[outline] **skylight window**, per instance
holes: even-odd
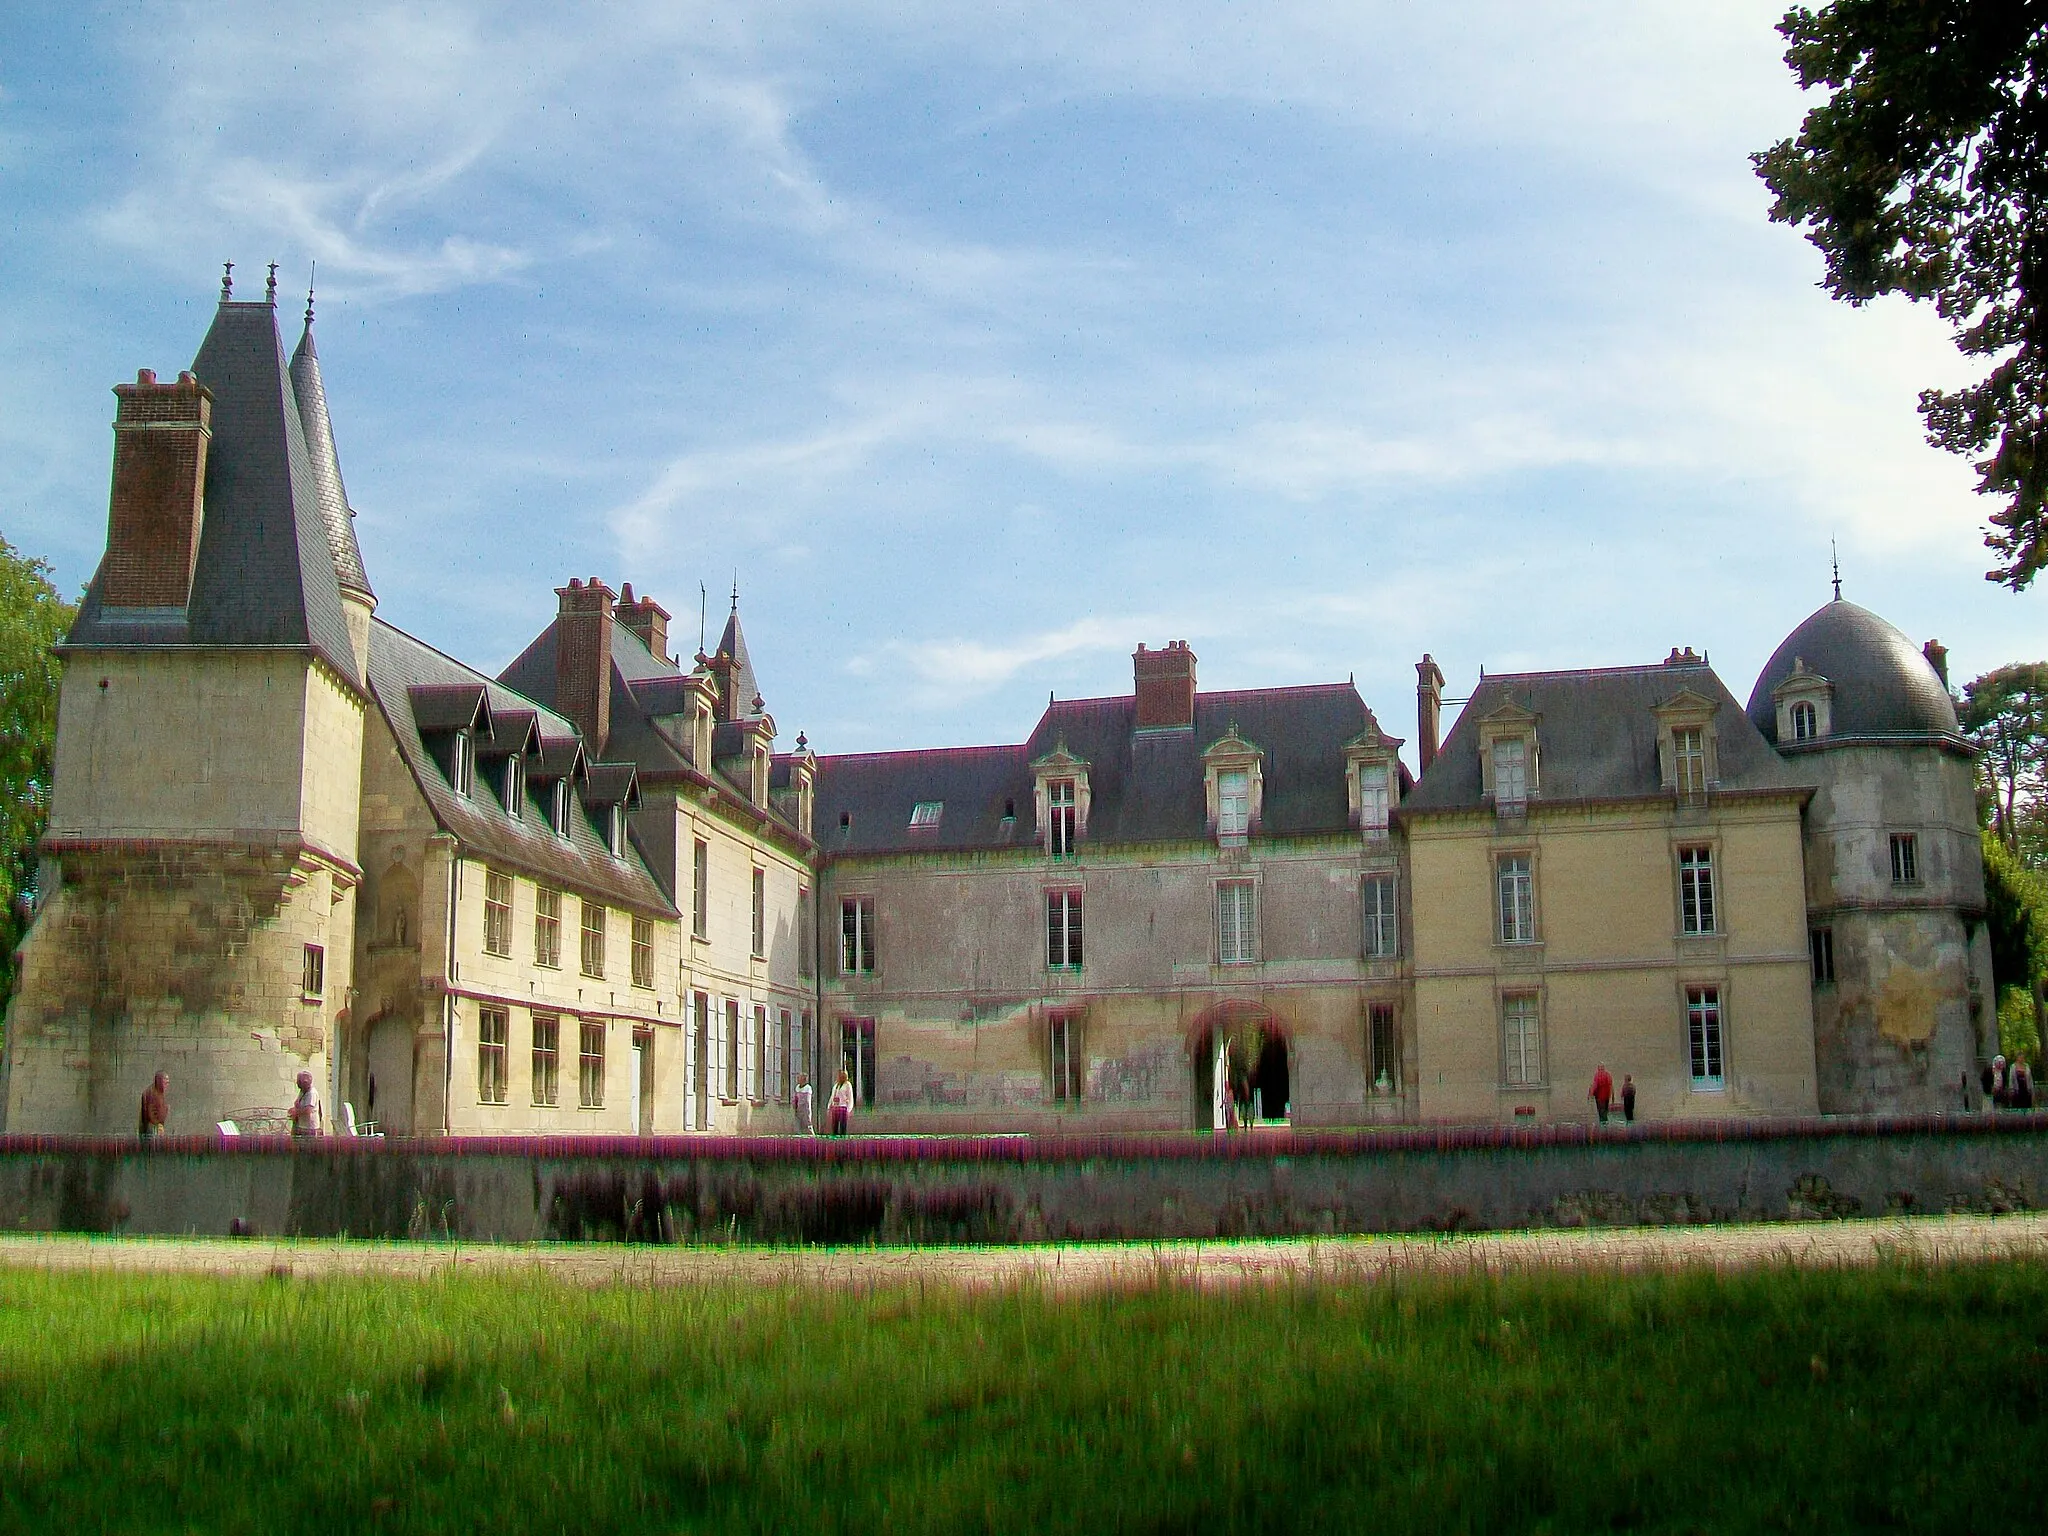
[[[943,802],[919,802],[914,806],[909,824],[912,829],[936,827],[940,822],[943,811]]]

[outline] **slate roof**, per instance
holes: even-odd
[[[732,657],[732,713],[736,716],[755,714],[752,701],[761,695],[742,632],[735,599],[734,606],[714,654],[723,654]]]
[[[314,490],[341,589],[373,597],[353,527],[354,512],[346,500],[312,329],[312,308],[309,300],[303,333],[290,364],[290,374],[308,452]]]
[[[964,850],[1034,844],[1039,834],[1034,820],[1032,763],[1061,747],[1087,762],[1091,804],[1085,841],[1103,844],[1203,839],[1208,836],[1203,752],[1235,728],[1262,752],[1263,814],[1259,834],[1279,836],[1345,832],[1351,826],[1343,749],[1373,718],[1354,686],[1346,684],[1196,694],[1193,729],[1134,731],[1136,704],[1132,696],[1057,702],[1049,705],[1026,743],[1011,745],[818,757],[814,822],[818,844],[829,853],[879,853],[931,849]],[[910,829],[912,808],[923,802],[943,803],[936,827]]]
[[[321,509],[302,416],[270,303],[221,302],[191,370],[213,394],[212,431],[203,497],[203,523],[190,598],[182,620],[160,617],[138,625],[109,612],[101,602],[102,575],[96,572],[66,643],[69,648],[211,646],[311,649],[350,682],[361,683],[343,614],[334,556]]]
[[[1508,703],[1535,713],[1538,760],[1535,804],[1670,797],[1660,778],[1655,709],[1686,689],[1712,701],[1720,791],[1800,791],[1802,783],[1758,732],[1718,676],[1706,665],[1661,664],[1637,667],[1484,676],[1402,809],[1402,815],[1482,808],[1479,726]]]
[[[600,831],[583,809],[598,802],[579,785],[580,811],[570,818],[570,838],[559,838],[548,824],[545,802],[535,790],[566,772],[577,749],[576,731],[569,721],[384,622],[372,620],[369,689],[438,825],[456,837],[464,852],[636,911],[673,918],[677,913],[631,839],[625,859],[611,857]],[[486,710],[497,732],[538,730],[542,759],[528,774],[529,789],[521,820],[512,820],[499,800],[503,780],[496,774],[478,772],[472,797],[458,795],[427,740],[436,725],[462,719],[466,705],[471,716]],[[628,768],[599,765],[590,772],[606,775],[603,791],[616,798]]]
[[[1849,736],[1957,737],[1961,730],[1952,698],[1924,654],[1904,634],[1875,613],[1838,598],[1806,618],[1776,650],[1758,678],[1749,700],[1748,717],[1767,740],[1776,743],[1777,725],[1773,690],[1790,675],[1798,659],[1832,684],[1830,739]]]

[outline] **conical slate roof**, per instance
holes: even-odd
[[[336,570],[341,589],[374,600],[353,527],[353,511],[345,497],[312,327],[312,310],[309,298],[304,330],[291,362],[290,373],[304,433],[315,494]]]
[[[1952,698],[1922,651],[1883,617],[1839,597],[1807,617],[1778,648],[1761,673],[1748,702],[1747,715],[1768,740],[1777,743],[1775,690],[1800,663],[1832,684],[1831,736],[1956,736],[1960,728]]]
[[[753,716],[757,711],[753,702],[760,694],[741,628],[735,599],[733,610],[719,641],[716,654],[723,654],[731,659],[731,714],[735,719]]]

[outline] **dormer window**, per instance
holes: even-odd
[[[1683,802],[1700,802],[1719,781],[1715,724],[1718,702],[1686,687],[1652,711],[1657,717],[1660,783]]]
[[[567,778],[555,781],[551,789],[549,812],[550,828],[558,838],[568,839],[570,832],[570,817],[572,809],[572,790]]]
[[[502,786],[503,801],[507,814],[515,821],[522,820],[525,794],[525,771],[523,759],[518,754],[506,758]]]
[[[470,733],[465,729],[454,733],[451,739],[450,782],[457,793],[466,798],[471,797],[474,789],[474,745]]]
[[[1810,701],[1801,699],[1793,703],[1789,711],[1794,741],[1801,742],[1817,739],[1819,732],[1817,707]]]
[[[1390,808],[1390,771],[1387,763],[1363,765],[1358,771],[1360,816],[1360,826],[1367,836],[1381,836],[1387,831]]]
[[[622,804],[614,804],[606,808],[605,828],[607,848],[614,858],[625,857],[627,836],[626,811]]]
[[[1039,840],[1046,854],[1055,860],[1075,857],[1080,840],[1086,835],[1091,798],[1088,763],[1071,753],[1062,740],[1051,753],[1031,763]]]
[[[1479,723],[1482,795],[1490,796],[1498,814],[1519,818],[1540,791],[1540,755],[1537,714],[1508,699]]]
[[[1680,796],[1695,797],[1705,793],[1707,781],[1705,734],[1700,727],[1683,727],[1672,730],[1675,785]]]
[[[1047,790],[1048,814],[1048,851],[1054,858],[1069,857],[1075,852],[1076,834],[1076,805],[1075,782],[1070,779],[1048,781]]]
[[[1219,842],[1228,845],[1243,845],[1249,831],[1251,811],[1250,776],[1245,770],[1219,772],[1217,776],[1217,833]]]
[[[1388,831],[1392,811],[1400,796],[1399,768],[1396,753],[1401,740],[1385,736],[1369,716],[1366,728],[1344,745],[1348,796],[1352,822],[1369,842],[1383,839]]]
[[[910,829],[935,829],[940,823],[944,810],[943,801],[917,802],[913,808],[909,823]]]
[[[769,806],[770,774],[770,752],[764,743],[756,745],[751,754],[750,796],[755,807],[765,810]]]
[[[1521,738],[1507,738],[1494,742],[1492,757],[1495,803],[1500,809],[1510,810],[1522,808],[1528,799],[1528,757],[1527,742]]]
[[[1258,747],[1240,735],[1234,723],[1226,734],[1204,751],[1207,816],[1221,847],[1242,847],[1262,817],[1262,753]]]
[[[1777,740],[1781,747],[1817,742],[1829,736],[1832,726],[1832,684],[1828,679],[1812,671],[1802,658],[1795,657],[1793,671],[1771,691],[1776,708]]]

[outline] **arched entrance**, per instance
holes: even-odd
[[[385,1135],[409,1135],[413,1131],[414,1033],[410,1020],[388,1013],[373,1021],[369,1027],[365,1057],[365,1101],[359,1108],[358,1121],[373,1121]]]
[[[1188,1034],[1193,1098],[1193,1123],[1197,1129],[1224,1129],[1227,1125],[1288,1124],[1291,1120],[1291,1056],[1285,1024],[1260,1004],[1230,1001],[1200,1014]]]

